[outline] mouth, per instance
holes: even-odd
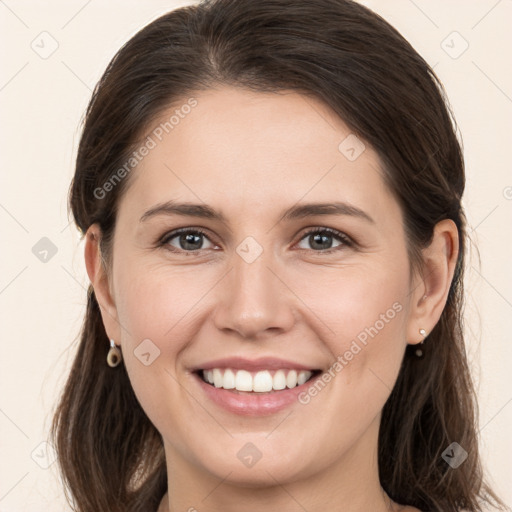
[[[269,356],[253,359],[236,356],[201,363],[189,370],[200,394],[213,405],[231,414],[248,417],[258,417],[275,414],[297,404],[303,407],[299,401],[299,395],[320,378],[323,370],[294,361]]]
[[[222,389],[241,394],[268,394],[280,392],[295,388],[304,384],[313,379],[322,372],[318,369],[305,370],[301,369],[269,369],[254,371],[247,369],[223,368],[210,368],[208,369],[200,369],[195,372],[204,383],[215,388]]]

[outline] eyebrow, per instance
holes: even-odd
[[[280,220],[288,221],[312,216],[325,215],[344,215],[359,218],[375,225],[375,220],[365,212],[359,208],[349,204],[341,202],[335,202],[333,203],[312,203],[295,205],[284,212]],[[227,225],[226,217],[220,212],[205,204],[181,203],[171,200],[164,203],[158,204],[146,211],[140,218],[140,223],[159,215],[174,215],[189,216],[217,220]]]

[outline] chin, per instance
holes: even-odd
[[[259,460],[254,459],[243,461],[246,452],[250,453],[252,449],[248,441],[246,449],[242,448],[242,454],[239,459],[237,454],[219,457],[219,453],[212,454],[212,459],[205,460],[204,453],[200,462],[206,472],[211,474],[214,478],[236,486],[247,488],[265,488],[280,485],[309,477],[316,469],[302,457],[299,451],[295,451],[293,457],[273,449],[269,458],[262,454]]]

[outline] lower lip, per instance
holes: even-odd
[[[298,395],[312,385],[321,374],[315,376],[303,384],[294,388],[265,393],[258,393],[240,392],[216,387],[207,383],[195,372],[194,376],[202,389],[209,399],[221,407],[233,413],[244,416],[258,416],[274,414],[298,402]]]

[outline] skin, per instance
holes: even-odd
[[[349,161],[337,148],[351,131],[324,103],[294,92],[267,94],[221,86],[195,95],[198,104],[142,161],[130,177],[130,185],[120,201],[113,247],[112,268],[103,268],[97,242],[101,234],[96,224],[87,233],[85,252],[87,270],[99,302],[107,335],[120,345],[131,384],[145,412],[163,436],[169,480],[159,511],[299,511],[342,510],[346,512],[414,510],[391,502],[379,484],[377,464],[377,442],[381,411],[395,383],[406,345],[423,341],[419,328],[430,332],[441,316],[453,276],[458,247],[457,228],[449,219],[437,224],[431,246],[424,250],[425,272],[410,279],[401,208],[383,182],[379,158],[369,145],[355,161]],[[398,301],[402,308],[309,404],[295,403],[282,412],[262,417],[240,417],[213,404],[203,393],[189,368],[220,357],[280,357],[327,370],[365,328],[371,326]],[[287,221],[281,220],[283,210],[299,203],[344,201],[365,211],[375,222],[345,215],[324,215]],[[209,205],[226,216],[226,224],[210,219],[165,214],[140,221],[145,211],[170,199]],[[202,228],[207,232],[200,250],[185,249],[177,236],[166,247],[154,247],[161,236],[181,227]],[[358,242],[353,248],[334,238],[328,239],[337,250],[330,254],[313,243],[305,228],[336,228]],[[264,250],[250,265],[235,250],[250,235]],[[133,352],[147,338],[160,350],[160,356],[146,367]],[[246,468],[235,455],[249,441],[263,454],[254,467]],[[175,107],[161,114],[167,120]]]

